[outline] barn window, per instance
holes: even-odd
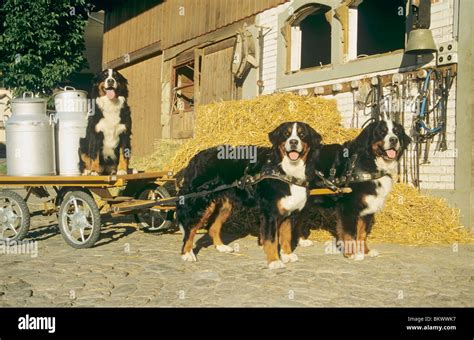
[[[327,65],[331,63],[331,26],[326,18],[326,14],[330,9],[330,7],[318,4],[311,4],[301,8],[290,17],[283,31],[287,45],[287,69],[293,72],[302,69]]]
[[[174,77],[173,100],[173,112],[187,111],[191,110],[194,106],[194,61],[189,61],[189,62],[179,65],[174,68]]]
[[[349,9],[349,17],[350,25],[349,32],[353,32],[350,39],[351,48],[350,59],[354,59],[371,55],[386,53],[405,48],[405,42],[406,21],[405,8],[405,4],[406,0],[392,0],[388,1],[372,0],[355,1],[358,5]],[[355,28],[357,33],[354,33]]]

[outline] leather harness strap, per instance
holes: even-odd
[[[237,188],[242,190],[258,183],[263,180],[269,179],[278,180],[293,185],[309,188],[309,181],[285,174],[269,164],[264,166],[261,172],[254,175],[250,175],[246,174],[239,179],[229,184],[224,184],[210,190],[204,190],[197,192],[186,194],[171,198],[166,200],[167,203],[174,202],[184,199],[203,196],[233,188]],[[349,192],[340,189],[345,189],[349,183],[354,183],[374,180],[386,176],[391,176],[389,172],[383,171],[377,171],[373,173],[359,171],[354,173],[355,163],[357,159],[357,153],[351,157],[346,173],[340,177],[335,177],[336,170],[335,165],[331,168],[329,178],[327,178],[319,171],[315,171],[316,176],[321,179],[325,186],[333,192],[338,193]],[[158,200],[155,205],[160,205]],[[244,173],[247,173],[247,168]]]
[[[284,174],[277,169],[275,169],[269,166],[266,166],[261,173],[259,173],[253,176],[249,175],[245,175],[241,178],[229,184],[224,184],[210,190],[204,190],[197,192],[181,195],[167,199],[165,204],[174,203],[180,200],[190,198],[203,196],[221,191],[227,190],[233,188],[238,188],[242,190],[247,187],[252,186],[263,180],[268,179],[272,179],[282,181],[290,184],[309,188],[309,182],[286,174]],[[160,201],[156,201],[156,205],[160,205]]]
[[[391,178],[391,173],[386,171],[377,171],[372,173],[360,171],[353,173],[349,176],[342,176],[334,180],[335,185],[336,184],[340,184],[344,183],[345,184],[363,182],[374,180],[381,178],[385,176],[390,176]]]
[[[351,183],[356,183],[369,181],[378,179],[387,176],[391,177],[391,173],[383,170],[375,171],[376,172],[358,171],[354,172],[355,164],[358,156],[357,154],[353,154],[348,164],[346,173],[340,177],[336,177],[336,160],[329,171],[329,176],[326,178],[322,172],[318,171],[315,172],[316,176],[329,188],[334,191],[335,191],[341,187],[347,187]]]

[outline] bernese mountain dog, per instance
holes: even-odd
[[[381,120],[373,122],[366,126],[356,138],[343,144],[322,144],[315,168],[327,178],[340,178],[351,172],[351,180],[347,183],[353,192],[334,197],[320,196],[311,199],[302,213],[295,229],[300,237],[298,244],[302,246],[311,245],[311,241],[305,239],[309,233],[309,229],[303,227],[304,220],[309,214],[311,209],[320,208],[327,208],[334,209],[336,220],[335,230],[331,230],[336,237],[339,250],[343,251],[344,256],[359,260],[363,259],[364,255],[377,256],[378,252],[374,250],[370,251],[367,245],[367,237],[371,231],[374,220],[374,214],[382,209],[386,198],[392,188],[394,177],[397,173],[398,161],[412,140],[406,133],[402,125],[391,120]],[[310,187],[320,187],[322,183],[320,178],[313,176],[310,180]]]
[[[131,152],[131,137],[132,125],[130,109],[127,103],[128,93],[128,82],[118,71],[111,69],[107,69],[95,76],[91,96],[95,102],[93,111],[88,118],[87,130],[85,138],[80,139],[79,155],[80,159],[79,166],[80,170],[83,175],[104,175],[113,174],[124,175],[128,173],[128,168]]]
[[[202,196],[185,197],[189,194],[210,190],[222,185],[230,184],[246,175],[252,176],[261,172],[264,167],[270,167],[279,173],[304,181],[314,169],[308,164],[314,164],[313,159],[319,148],[321,137],[313,128],[303,122],[286,122],[268,134],[272,148],[257,147],[257,160],[253,164],[246,159],[219,159],[217,147],[202,151],[192,158],[188,165],[183,171],[183,182],[178,195],[184,199],[177,203],[176,221],[183,234],[182,259],[186,261],[197,261],[193,250],[194,238],[198,229],[206,227],[216,249],[221,252],[233,252],[232,247],[223,244],[220,233],[222,226],[230,216],[235,206],[256,207],[260,216],[260,227],[259,242],[263,247],[270,269],[284,268],[284,263],[297,261],[297,256],[291,251],[291,240],[293,213],[301,211],[305,205],[308,195],[307,186],[293,184],[274,179],[265,179],[254,185],[243,188],[235,187]]]

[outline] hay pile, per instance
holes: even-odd
[[[174,157],[176,153],[182,146],[186,142],[183,140],[161,139],[154,144],[154,150],[152,154],[145,157],[131,157],[131,167],[141,170],[144,170],[149,172],[154,171],[168,170],[167,163]]]
[[[181,145],[173,141],[164,143],[149,157],[135,162],[133,166],[148,170],[172,170],[176,172],[184,168],[192,157],[201,150],[221,144],[240,145],[250,144],[268,147],[268,133],[281,123],[287,121],[303,121],[314,127],[323,137],[324,143],[339,143],[353,138],[358,134],[358,130],[343,128],[340,114],[337,109],[336,102],[314,97],[304,97],[289,93],[263,96],[250,100],[220,102],[199,107],[196,114],[195,129],[195,137]],[[417,245],[426,244],[450,244],[454,242],[465,243],[474,241],[474,236],[460,226],[458,210],[450,208],[444,200],[421,195],[417,190],[404,184],[396,184],[388,199],[384,211],[376,215],[376,224],[370,237],[371,242],[380,242]],[[258,217],[248,213],[231,218],[231,229],[240,228],[250,233],[255,228]],[[317,228],[331,224],[335,220],[330,216],[317,216],[306,222]],[[325,230],[313,230],[310,238],[320,241],[328,240],[332,236]],[[176,153],[169,164],[163,165],[168,158],[171,151]],[[176,151],[177,146],[181,147]]]
[[[325,141],[340,142],[350,139],[357,135],[358,131],[354,129],[347,129],[342,126],[342,119],[337,109],[336,102],[314,97],[302,97],[295,94],[286,93],[258,97],[258,99],[220,102],[199,107],[196,114],[195,129],[195,137],[184,145],[175,156],[167,168],[176,172],[186,166],[191,158],[200,151],[213,146],[227,144],[235,146],[240,145],[248,145],[269,146],[268,133],[285,121],[303,121],[316,128]]]
[[[416,245],[430,245],[474,242],[474,235],[460,225],[460,213],[459,209],[450,208],[444,199],[420,194],[415,188],[403,183],[397,183],[388,197],[383,211],[375,215],[375,224],[370,235],[370,242],[377,242]],[[334,219],[329,213],[312,215],[312,221],[308,221],[312,227],[319,228],[323,226],[327,228],[334,228]],[[330,240],[332,236],[325,230],[311,230],[310,240],[325,241]]]
[[[451,244],[455,242],[462,243],[474,242],[474,235],[469,233],[466,229],[460,226],[460,210],[456,209],[450,208],[444,199],[420,194],[417,189],[402,183],[395,185],[393,190],[387,200],[384,210],[380,213],[376,215],[376,223],[370,238],[374,241],[416,245],[421,244],[440,244],[444,243]]]

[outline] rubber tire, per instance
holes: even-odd
[[[141,200],[148,200],[147,191],[152,190],[158,193],[159,198],[164,198],[171,197],[167,189],[154,183],[147,185],[138,192],[135,198]],[[134,214],[134,218],[137,223],[140,224],[140,227],[146,230],[151,231],[155,231],[150,229],[150,227],[148,223],[140,218],[140,214],[136,213],[138,214]],[[166,217],[163,218],[164,222],[159,226],[160,230],[164,230],[168,229],[172,226],[172,222]]]
[[[100,236],[101,224],[101,218],[99,210],[96,203],[91,195],[83,191],[70,191],[64,195],[59,211],[58,218],[58,223],[61,234],[66,243],[72,247],[78,249],[92,248]],[[88,205],[91,210],[93,221],[92,225],[93,227],[91,236],[86,242],[79,244],[72,242],[68,237],[63,225],[62,221],[62,217],[64,213],[65,206],[65,202],[69,200],[70,196],[74,196],[81,199]]]
[[[9,241],[19,241],[25,238],[29,231],[30,225],[30,213],[27,205],[24,199],[20,195],[13,191],[7,190],[0,190],[0,198],[7,198],[16,202],[21,210],[23,216],[23,220],[21,222],[20,229],[18,233],[15,237],[9,239]],[[5,241],[6,239],[0,237],[0,241]]]

